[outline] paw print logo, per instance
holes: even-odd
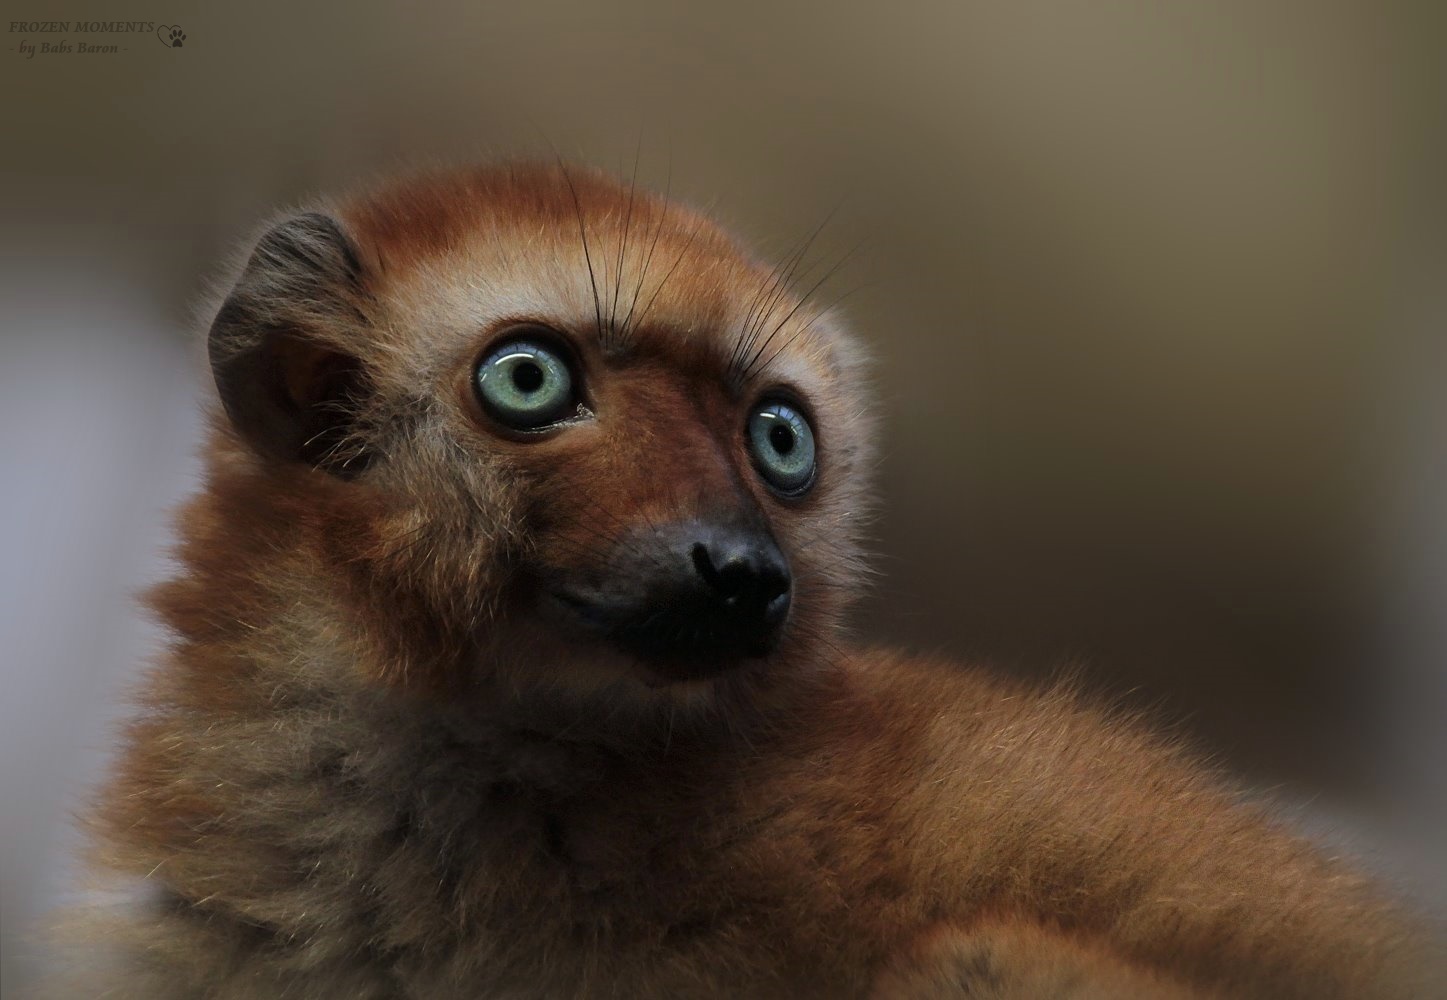
[[[159,25],[156,31],[156,35],[163,45],[169,48],[181,48],[187,37],[180,25]]]

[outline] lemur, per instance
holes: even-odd
[[[150,597],[174,641],[150,674],[91,818],[97,868],[147,888],[143,899],[79,918],[65,994],[153,1000],[596,998],[1397,998],[1432,994],[1421,922],[1368,877],[1299,836],[1172,739],[1063,685],[1029,686],[948,662],[858,644],[847,626],[867,571],[860,535],[870,508],[874,428],[865,356],[834,315],[791,287],[789,264],[767,267],[705,215],[604,173],[560,163],[500,163],[392,179],[279,219],[261,235],[211,322],[207,348],[219,398],[206,447],[204,485],[179,515],[179,574]]]

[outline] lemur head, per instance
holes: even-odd
[[[331,634],[354,634],[364,661],[387,682],[415,685],[462,683],[482,673],[518,684],[693,689],[723,677],[797,670],[830,641],[862,575],[858,543],[869,444],[857,352],[828,315],[790,290],[784,270],[763,267],[709,219],[590,170],[511,164],[394,182],[286,219],[264,233],[210,329],[209,352],[223,407],[213,483],[268,511],[252,519],[280,563],[269,572],[309,591],[328,579],[349,619],[331,625]]]

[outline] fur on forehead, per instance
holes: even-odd
[[[776,269],[763,265],[705,215],[596,170],[557,164],[512,163],[412,176],[325,205],[355,242],[377,310],[374,347],[412,369],[396,375],[409,380],[426,374],[415,367],[441,363],[460,345],[472,343],[479,332],[518,319],[541,322],[582,335],[595,331],[607,349],[688,350],[690,357],[712,357],[721,380],[789,383],[810,398],[836,392],[862,359],[832,316],[795,296]]]

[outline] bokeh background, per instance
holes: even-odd
[[[719,213],[766,254],[784,254],[836,207],[811,256],[821,271],[862,243],[826,286],[877,354],[878,404],[886,416],[877,545],[884,574],[860,621],[865,634],[1039,678],[1072,661],[1102,694],[1154,712],[1261,789],[1273,789],[1318,836],[1348,845],[1439,913],[1447,901],[1447,299],[1442,6],[1367,2],[1090,3],[674,4],[659,0],[332,6],[38,3],[11,4],[6,19],[144,20],[183,26],[184,47],[168,49],[149,33],[102,37],[7,30],[0,56],[0,283],[0,891],[5,994],[34,976],[27,926],[66,892],[75,838],[67,819],[100,774],[128,681],[161,640],[133,596],[166,572],[167,510],[194,487],[202,407],[208,397],[195,302],[237,242],[276,207],[404,165],[517,153],[567,156],[630,174]],[[116,54],[23,54],[20,44],[61,41],[121,44]]]

